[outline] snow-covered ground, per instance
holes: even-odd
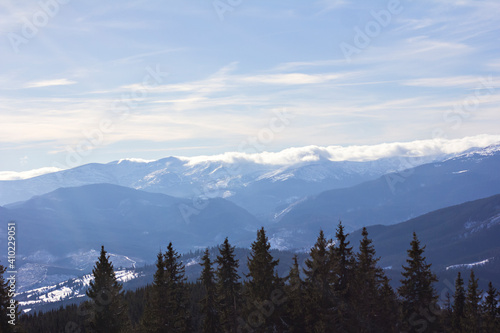
[[[29,311],[33,305],[37,305],[45,303],[50,303],[83,297],[93,278],[93,274],[88,274],[78,278],[76,278],[53,285],[30,290],[16,295],[16,299],[20,300],[19,304],[25,312]],[[127,269],[123,270],[119,270],[115,272],[118,281],[124,283],[137,278],[141,276],[142,273]]]

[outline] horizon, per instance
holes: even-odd
[[[150,163],[169,158],[176,158],[188,164],[193,165],[206,162],[219,162],[229,164],[241,162],[245,162],[266,165],[287,166],[302,163],[312,162],[322,159],[338,162],[346,161],[355,162],[364,162],[396,157],[403,158],[413,158],[459,154],[474,148],[484,148],[494,145],[500,145],[500,135],[481,135],[452,140],[446,139],[418,140],[407,142],[398,142],[367,145],[339,146],[315,146],[291,147],[275,152],[266,151],[251,153],[233,151],[221,154],[189,156],[164,156],[158,159],[148,160],[131,157],[126,157],[116,160],[97,162],[99,161],[76,164],[68,163],[61,168],[53,165],[25,171],[0,171],[0,181],[19,180],[28,179],[47,174],[71,169],[93,163],[102,164],[121,163],[126,160],[135,163]],[[75,152],[74,156],[68,155],[75,161],[83,158]]]

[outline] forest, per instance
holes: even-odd
[[[498,305],[498,293],[491,283],[486,291],[479,290],[477,279],[471,269],[467,285],[461,273],[457,274],[454,293],[446,295],[446,299],[440,299],[433,285],[438,281],[424,255],[425,248],[415,233],[407,251],[406,264],[402,267],[400,287],[393,289],[388,278],[379,266],[373,243],[364,227],[358,249],[354,251],[343,225],[339,222],[334,239],[327,239],[322,230],[302,267],[295,256],[287,276],[281,277],[275,272],[279,261],[270,254],[270,244],[264,228],[259,229],[246,263],[241,263],[235,258],[234,249],[227,238],[218,248],[218,255],[212,259],[207,248],[201,261],[202,273],[196,282],[188,282],[185,276],[185,266],[171,242],[164,251],[157,254],[153,283],[133,291],[125,291],[116,278],[112,262],[103,245],[93,270],[94,278],[87,291],[88,300],[51,311],[22,314],[17,310],[18,321],[15,326],[8,323],[11,299],[3,273],[6,269],[0,266],[0,332],[65,332],[69,333],[98,332],[236,332],[437,332],[500,332],[500,313]],[[247,264],[249,273],[239,277],[238,267]]]

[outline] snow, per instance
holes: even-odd
[[[185,267],[187,267],[199,264],[201,261],[200,262],[200,257],[195,257],[197,258],[193,258],[189,259],[189,260],[185,265]]]
[[[469,235],[482,230],[484,229],[488,229],[496,225],[500,224],[500,214],[491,217],[486,220],[482,221],[469,221],[465,223],[464,228],[468,231],[461,236],[465,237],[468,237]]]
[[[356,177],[378,177],[390,171],[397,171],[446,158],[440,155],[416,156],[371,156],[367,159],[357,157],[353,160],[333,158],[322,148],[296,149],[297,156],[291,157],[287,155],[292,151],[277,154],[264,153],[258,158],[248,156],[200,159],[194,158],[170,158],[154,161],[131,159],[124,159],[106,164],[88,164],[75,168],[47,174],[34,178],[22,179],[10,182],[0,182],[0,205],[27,200],[33,196],[48,193],[62,187],[73,187],[101,183],[106,183],[182,197],[192,197],[193,191],[212,187],[219,190],[216,196],[222,196],[231,193],[235,195],[247,185],[265,180],[272,182],[285,182],[294,179],[310,182],[339,181]],[[278,155],[288,156],[285,158],[277,157]],[[269,158],[276,161],[270,163]],[[318,157],[312,159],[306,156]]]
[[[470,269],[476,266],[482,266],[490,262],[490,260],[494,259],[495,258],[490,258],[484,260],[472,263],[466,264],[461,264],[453,265],[446,267],[446,270],[453,269],[459,269],[461,268]]]
[[[90,282],[93,281],[93,274],[88,274],[78,278],[71,279],[54,285],[34,289],[17,294],[16,297],[20,299],[19,304],[22,307],[45,303],[51,303],[69,299],[84,297],[87,289],[90,285]],[[115,273],[116,277],[119,282],[124,283],[137,278],[142,274],[133,270],[117,270]]]

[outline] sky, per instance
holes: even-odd
[[[500,140],[500,2],[496,0],[388,0],[321,0],[317,1],[203,0],[111,0],[107,1],[49,0],[31,1],[1,0],[0,8],[0,172],[23,172],[40,168],[63,169],[94,162],[104,163],[124,158],[151,160],[171,156],[213,155],[234,152],[252,154],[275,152],[294,147],[361,147],[373,145],[380,148],[394,143],[423,142],[434,145],[462,142],[465,148],[479,144],[485,145]],[[398,153],[393,148],[385,154]]]

